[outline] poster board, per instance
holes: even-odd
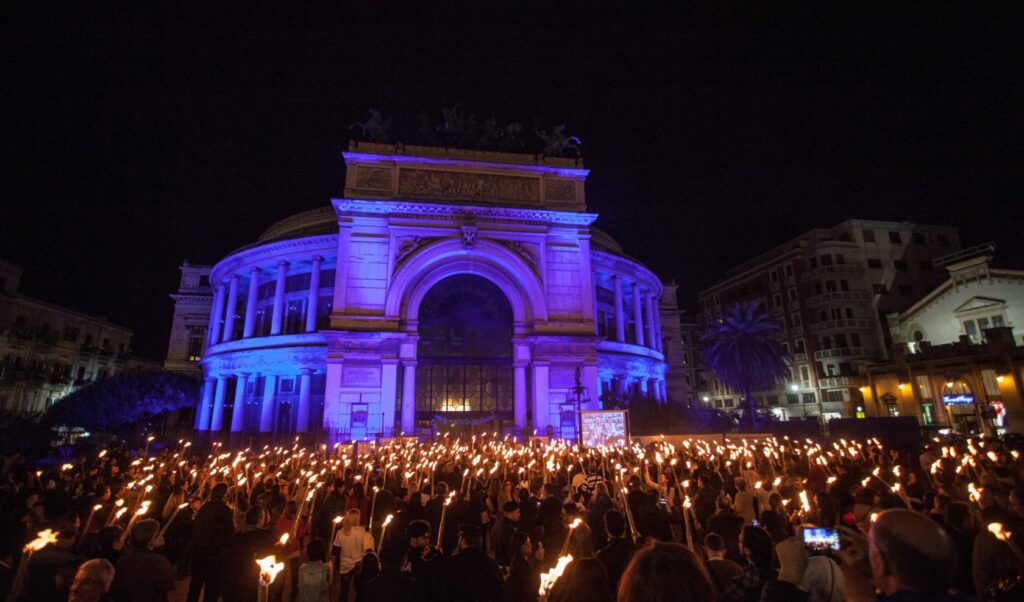
[[[601,411],[580,411],[581,432],[580,443],[586,447],[626,445],[629,440],[627,410],[605,410]]]

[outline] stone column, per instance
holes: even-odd
[[[382,437],[387,436],[390,429],[393,433],[395,420],[395,411],[397,403],[397,382],[398,360],[394,359],[382,360],[381,413],[382,417],[381,432]]]
[[[623,306],[623,302],[621,278],[618,274],[612,276],[615,301],[615,313],[616,335],[616,340],[620,342],[625,342],[625,318]]]
[[[233,340],[233,333],[237,308],[237,304],[239,277],[237,274],[232,274],[229,285],[224,328],[222,340],[227,341]]]
[[[658,387],[658,383],[656,378],[649,378],[647,381],[647,389],[650,395],[654,397],[657,401],[661,401],[660,391]]]
[[[259,429],[261,433],[272,432],[274,421],[274,414],[276,410],[275,398],[278,375],[267,374],[265,377],[265,384],[262,402]]]
[[[413,436],[415,429],[415,412],[416,368],[417,362],[413,360],[403,360],[403,378],[402,397],[401,430],[408,436]]]
[[[311,377],[313,370],[307,368],[301,370],[300,379],[298,409],[296,430],[300,433],[308,432],[309,428],[310,401],[311,387]]]
[[[220,283],[217,287],[212,308],[209,332],[209,346],[217,344],[220,340],[221,324],[223,318],[225,299],[225,283]]]
[[[649,348],[657,350],[657,341],[655,325],[654,296],[653,294],[648,294],[645,299],[646,303],[647,321],[646,320],[647,333],[646,335]]]
[[[259,283],[259,268],[253,267],[250,271],[250,280],[243,329],[243,338],[249,338],[253,336],[255,324],[257,299]]]
[[[316,331],[316,327],[318,304],[318,293],[320,286],[320,271],[323,258],[315,255],[312,259],[312,269],[310,278],[309,299],[308,297],[305,332],[312,332]]]
[[[637,381],[639,392],[642,397],[644,397],[648,394],[647,380],[642,378],[638,378]]]
[[[539,436],[546,436],[546,430],[549,425],[549,415],[550,411],[549,404],[549,364],[546,362],[533,362],[532,367],[533,395],[533,427],[536,429]]]
[[[245,411],[245,393],[247,385],[248,374],[244,373],[240,373],[237,377],[231,425],[231,432],[235,433],[243,431]]]
[[[201,401],[196,413],[195,429],[201,431],[205,431],[209,430],[210,420],[215,382],[214,379],[207,378],[204,383]]]
[[[655,334],[656,350],[660,352],[664,353],[662,335],[662,331],[660,317],[660,299],[655,299],[653,303],[654,314],[653,312],[655,328]]]
[[[222,427],[224,403],[226,396],[227,381],[228,375],[222,375],[217,378],[213,409],[210,427],[210,431],[217,432],[221,431]]]
[[[626,391],[626,375],[616,375],[614,378],[614,393],[617,399],[621,400],[624,398]]]
[[[633,303],[634,319],[635,343],[640,346],[644,346],[644,332],[642,314],[642,300],[639,282],[632,282]]]
[[[527,412],[527,385],[526,376],[527,362],[516,362],[514,365],[514,420],[515,428],[521,431],[526,428]]]
[[[284,301],[288,262],[284,261],[279,261],[277,265],[278,269],[276,280],[271,329],[270,334],[277,335],[281,333],[283,324]]]

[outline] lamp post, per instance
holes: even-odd
[[[580,411],[582,406],[589,403],[588,389],[582,385],[581,378],[581,368],[577,366],[575,372],[575,384],[570,390],[571,398],[575,404],[576,416],[576,438],[577,442],[581,441],[581,432],[582,424]]]

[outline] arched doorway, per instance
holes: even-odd
[[[480,275],[458,274],[443,279],[430,289],[419,306],[416,381],[416,420],[440,419],[484,426],[494,419],[504,420],[513,418],[514,386],[512,352],[513,312],[509,301],[498,286]]]

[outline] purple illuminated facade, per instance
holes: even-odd
[[[600,409],[602,398],[640,393],[667,399],[659,306],[664,291],[660,280],[593,225],[597,215],[586,212],[584,185],[588,172],[576,161],[514,154],[354,143],[345,156],[347,171],[344,198],[332,200],[332,206],[295,215],[275,224],[254,243],[222,259],[210,271],[212,302],[201,365],[205,384],[194,427],[199,431],[292,434],[328,432],[332,441],[431,432],[440,421],[493,425],[505,431],[574,436],[576,409]],[[577,377],[584,390],[584,407],[576,408]]]

